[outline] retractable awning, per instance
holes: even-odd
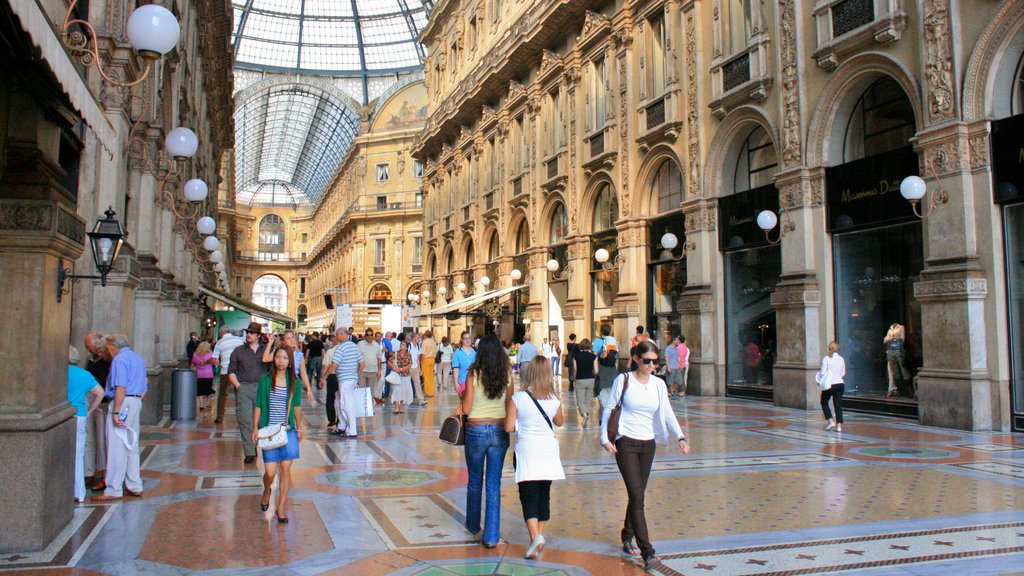
[[[262,307],[234,295],[212,288],[205,286],[200,286],[199,291],[224,303],[256,316],[283,323],[288,327],[293,327],[296,323],[295,319],[280,314],[268,309]]]
[[[442,316],[454,312],[464,312],[472,310],[481,306],[488,301],[497,298],[526,287],[526,285],[520,285],[501,289],[494,290],[480,294],[476,294],[458,301],[433,309],[425,315],[430,316]]]

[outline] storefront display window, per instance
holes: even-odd
[[[682,247],[685,243],[685,218],[681,210],[652,221],[649,227],[650,253],[648,280],[651,315],[648,320],[649,329],[660,349],[675,336],[681,335],[681,311],[679,307],[680,296],[686,285],[687,275],[686,261]],[[669,232],[676,236],[678,245],[672,250],[667,249],[660,243],[663,236]]]
[[[1006,237],[1007,277],[1008,284],[1012,382],[1013,409],[1015,414],[1024,416],[1024,203],[1005,207],[1004,213]]]

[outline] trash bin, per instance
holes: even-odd
[[[197,377],[195,371],[191,369],[175,369],[172,374],[171,419],[176,420],[195,420],[196,416]]]

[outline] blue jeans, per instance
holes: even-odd
[[[509,434],[500,426],[492,425],[467,426],[465,436],[465,454],[468,472],[466,515],[466,528],[470,533],[480,532],[482,493],[486,483],[486,511],[482,543],[486,545],[498,544],[500,537],[500,493],[503,462],[510,443]]]

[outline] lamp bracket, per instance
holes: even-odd
[[[102,287],[106,285],[106,274],[100,275],[76,275],[72,274],[72,269],[64,267],[63,259],[58,259],[58,266],[57,279],[58,283],[57,290],[57,303],[61,302],[64,295],[69,294],[71,290],[71,285],[81,280],[90,279],[100,279]],[[69,281],[71,282],[66,288],[64,284]]]

